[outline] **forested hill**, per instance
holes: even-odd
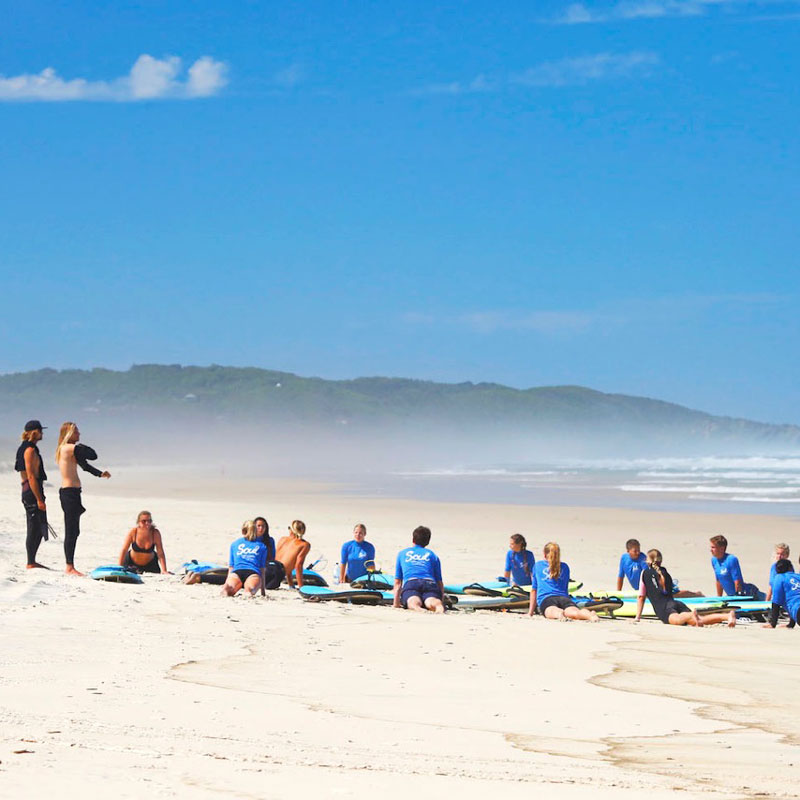
[[[92,414],[107,419],[146,414],[183,418],[212,415],[219,420],[256,422],[260,424],[295,422],[363,428],[375,424],[433,423],[444,426],[472,426],[484,430],[515,428],[525,432],[583,431],[610,434],[616,431],[629,435],[651,434],[660,438],[682,436],[729,440],[740,439],[787,447],[800,445],[800,427],[788,425],[772,425],[712,415],[655,399],[604,393],[577,386],[540,387],[521,390],[490,383],[451,384],[395,378],[363,378],[334,381],[254,368],[137,365],[124,372],[98,368],[90,370],[41,370],[0,376],[0,406],[6,414],[73,416]]]

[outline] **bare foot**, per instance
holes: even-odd
[[[72,565],[67,565],[64,572],[68,575],[79,577],[83,577],[85,574],[79,571]]]
[[[46,569],[50,569],[50,568],[37,562],[32,563],[34,564],[28,564],[26,565],[26,569],[33,569],[37,568]]]
[[[734,628],[736,625],[736,615],[734,610],[730,611],[727,626],[730,628]]]

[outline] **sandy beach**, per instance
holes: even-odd
[[[324,797],[486,796],[583,798],[684,797],[712,798],[796,797],[795,774],[800,761],[800,717],[795,682],[800,659],[796,631],[762,629],[758,625],[697,630],[614,619],[591,624],[550,622],[513,613],[450,613],[441,618],[386,608],[304,603],[287,588],[263,598],[223,600],[214,586],[183,586],[177,576],[146,576],[143,586],[126,586],[65,577],[61,541],[42,544],[39,559],[54,571],[24,570],[24,519],[15,476],[7,472],[0,488],[0,608],[4,646],[0,654],[0,787],[3,796],[235,797],[268,798],[311,792]],[[417,524],[430,525],[447,581],[484,579],[500,574],[509,532],[523,532],[538,558],[543,542],[556,539],[575,576],[592,585],[612,587],[626,538],[662,549],[666,564],[685,588],[714,592],[706,540],[724,532],[748,579],[764,587],[774,542],[783,540],[800,549],[800,521],[792,518],[414,501],[356,496],[331,485],[210,475],[190,481],[178,471],[111,468],[115,478],[108,482],[84,480],[86,508],[75,564],[80,570],[116,562],[123,538],[141,508],[150,509],[162,533],[171,570],[190,558],[222,561],[243,520],[263,513],[278,536],[295,517],[307,522],[312,559],[326,555],[328,578],[354,522],[364,522],[387,570]],[[55,487],[49,486],[49,516],[58,530],[63,526]]]

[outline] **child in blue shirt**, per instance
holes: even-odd
[[[743,594],[744,585],[741,568],[737,557],[727,553],[728,542],[725,536],[719,535],[710,538],[711,565],[715,573],[717,596]]]
[[[342,545],[340,558],[339,583],[350,582],[368,573],[365,564],[370,561],[374,562],[375,554],[375,547],[366,540],[367,528],[362,524],[357,524],[353,531],[353,538]]]
[[[264,596],[264,576],[267,560],[267,546],[259,540],[255,521],[246,521],[242,527],[242,537],[234,541],[230,546],[228,575],[221,592],[222,596],[232,596],[239,592],[242,588],[253,597],[259,589]]]
[[[539,613],[548,619],[560,619],[564,618],[591,621],[598,621],[598,615],[592,610],[579,608],[575,602],[569,595],[568,588],[570,577],[569,565],[560,561],[560,548],[557,543],[549,542],[544,546],[544,560],[537,561],[532,572],[532,586],[530,596],[529,615],[534,616],[538,605]]]
[[[622,591],[624,578],[626,577],[633,589],[639,589],[642,571],[647,568],[647,559],[641,551],[641,546],[639,541],[635,539],[629,539],[626,543],[626,553],[621,556],[620,560],[616,587],[617,591]]]
[[[433,551],[427,549],[431,536],[430,528],[419,526],[412,533],[413,546],[399,551],[396,562],[394,588],[394,607],[403,607],[417,611],[432,611],[436,613],[444,613],[445,609],[443,604],[444,590],[440,561]]]
[[[532,584],[532,572],[535,561],[533,554],[527,550],[526,538],[520,534],[513,534],[510,538],[510,548],[506,555],[504,573],[507,583],[511,577],[511,582],[519,586],[527,586]]]

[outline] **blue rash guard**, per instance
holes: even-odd
[[[365,562],[374,560],[375,554],[375,547],[370,543],[365,540],[360,543],[353,539],[342,544],[340,559],[340,563],[346,565],[346,577],[349,582],[366,574]]]
[[[511,573],[512,582],[519,586],[526,586],[531,584],[533,567],[535,562],[532,552],[525,550],[520,552],[516,552],[509,550],[506,555],[504,571]]]
[[[267,560],[267,546],[260,541],[248,541],[246,538],[242,537],[233,542],[230,547],[229,564],[229,568],[233,570],[251,570],[261,574],[261,571],[265,568]]]
[[[549,571],[550,567],[547,560],[540,560],[535,563],[532,573],[532,590],[537,590],[537,604],[540,608],[542,603],[546,598],[553,596],[569,596],[568,587],[570,579],[570,569],[566,563],[561,562],[560,576],[554,579],[550,577]]]
[[[787,610],[791,619],[797,621],[800,608],[800,574],[791,572],[776,574],[771,584],[772,590],[772,603],[781,606]]]
[[[768,584],[771,586],[777,574],[776,569],[776,565],[777,564],[773,563],[770,569],[769,578]]]
[[[394,577],[404,583],[412,579],[430,580],[438,583],[442,582],[441,564],[435,553],[429,549],[415,545],[398,552]]]
[[[742,574],[738,559],[735,555],[727,554],[721,560],[711,556],[711,563],[717,580],[722,587],[724,595],[736,595],[736,589],[735,582],[743,582]]]
[[[641,553],[637,560],[633,560],[627,552],[621,556],[618,574],[618,578],[626,577],[631,585],[635,589],[639,589],[641,574],[647,566],[647,560],[645,555]]]

